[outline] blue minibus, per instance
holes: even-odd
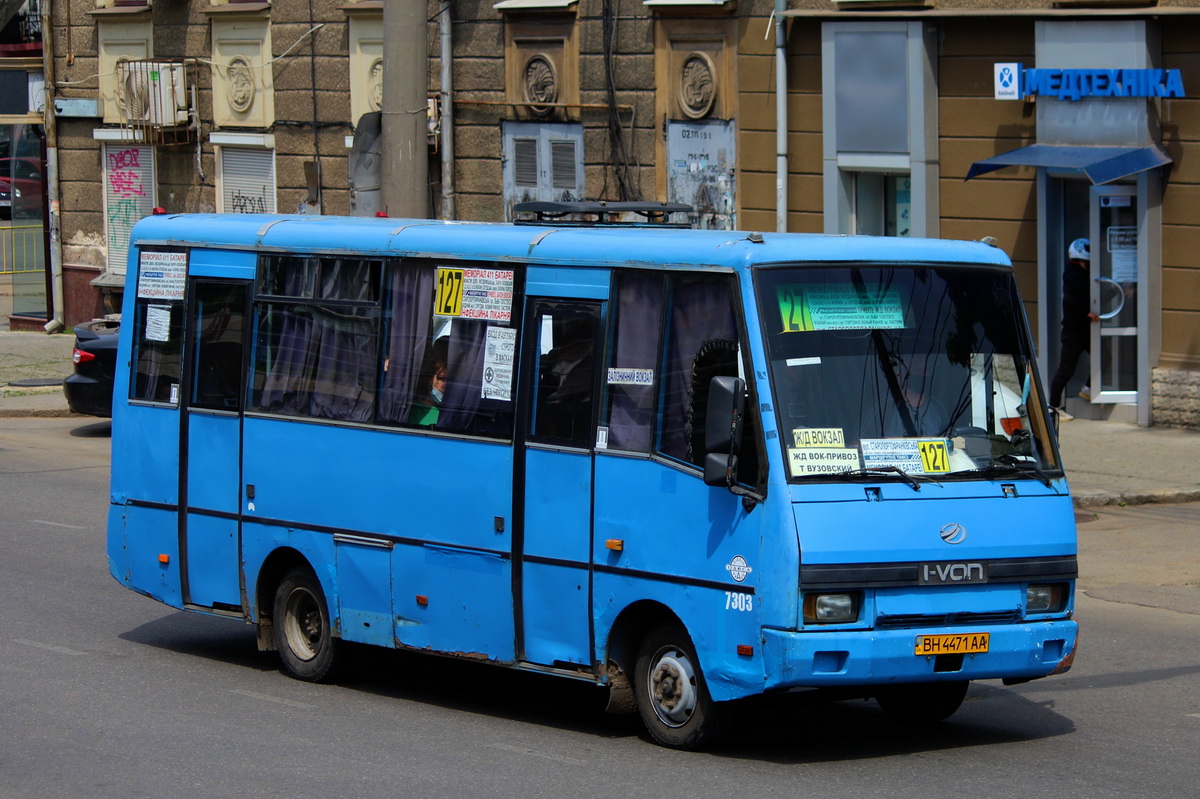
[[[908,724],[939,721],[957,710],[972,679],[1018,683],[1067,671],[1075,653],[1076,532],[1072,505],[1013,267],[1003,251],[986,242],[695,230],[622,222],[653,204],[616,207],[576,222],[555,213],[506,224],[320,216],[160,215],[140,220],[132,234],[114,398],[108,560],[117,582],[175,608],[237,619],[256,626],[259,648],[278,651],[285,673],[305,681],[331,680],[352,641],[591,681],[608,689],[612,711],[638,712],[654,740],[672,748],[697,748],[718,740],[738,699],[799,689],[875,699],[887,714]]]

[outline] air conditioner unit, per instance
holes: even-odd
[[[129,124],[134,126],[143,125],[166,127],[182,125],[188,123],[188,92],[186,67],[181,63],[142,61],[131,61],[124,64],[125,113]]]

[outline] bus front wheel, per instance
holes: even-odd
[[[702,748],[718,740],[725,730],[729,714],[728,706],[711,699],[690,639],[684,630],[676,625],[666,625],[654,629],[643,639],[638,655],[635,678],[635,693],[639,713],[647,729],[657,742],[667,747],[690,750]]]
[[[276,645],[285,671],[294,678],[311,682],[319,682],[330,678],[336,649],[325,596],[315,575],[308,569],[298,568],[292,570],[283,578],[275,594],[273,619]]]
[[[947,718],[959,709],[965,698],[969,681],[953,681],[899,685],[879,691],[875,699],[887,716],[898,723],[910,726],[920,726],[933,724]]]

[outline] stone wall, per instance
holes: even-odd
[[[1200,371],[1158,368],[1153,370],[1152,383],[1152,420],[1155,425],[1166,425],[1200,430]]]

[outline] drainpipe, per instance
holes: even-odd
[[[776,112],[776,201],[777,209],[776,218],[777,232],[787,232],[788,192],[788,149],[786,36],[785,24],[781,15],[787,8],[787,0],[776,0],[773,15],[775,32]]]
[[[53,318],[43,326],[47,333],[55,333],[65,329],[65,296],[62,263],[62,256],[56,114],[54,106],[55,90],[52,2],[44,2],[41,7],[42,23],[44,98],[44,130],[46,138],[46,152],[47,166],[45,186],[48,211],[46,222],[50,238],[49,257],[51,272],[51,289]]]
[[[440,56],[441,76],[440,95],[441,99],[440,118],[441,182],[441,219],[450,220],[456,219],[456,203],[454,181],[454,147],[453,86],[452,66],[453,60],[452,37],[452,0],[442,0],[440,14],[441,52]]]

